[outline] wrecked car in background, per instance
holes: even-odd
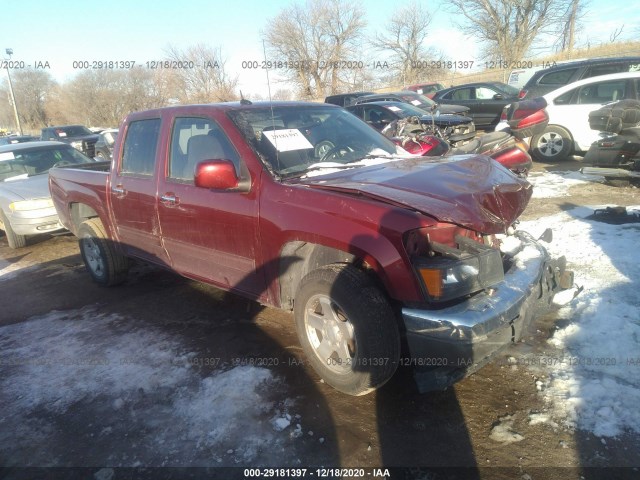
[[[79,237],[80,250],[90,276],[102,286],[125,282],[130,257],[140,258],[271,306],[293,311],[298,337],[310,365],[326,383],[349,395],[364,395],[388,381],[399,366],[412,367],[421,390],[443,388],[476,370],[508,345],[518,341],[536,315],[546,307],[567,276],[561,262],[555,264],[538,241],[513,226],[531,198],[532,186],[487,157],[476,155],[442,158],[412,156],[346,110],[332,105],[296,102],[178,106],[130,114],[121,125],[111,165],[93,164],[86,169],[56,168],[50,172],[50,191],[62,223]]]

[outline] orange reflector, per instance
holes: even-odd
[[[419,271],[425,285],[430,295],[435,298],[438,298],[442,296],[442,281],[441,279],[442,271],[438,269],[432,269],[420,268]]]

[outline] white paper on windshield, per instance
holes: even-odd
[[[61,137],[65,137],[67,136],[66,132],[57,132],[58,136]]]
[[[420,105],[422,103],[418,100],[415,100],[411,101],[411,105],[412,104],[416,106]]]
[[[273,144],[277,151],[282,152],[307,149],[312,149],[313,145],[308,140],[298,129],[282,129],[278,130],[273,130],[263,131],[262,134]]]
[[[389,106],[387,108],[390,110],[395,111],[399,111],[402,110],[398,107],[394,106]]]
[[[14,153],[12,152],[3,152],[5,153],[0,153],[0,161],[8,160],[12,160],[15,159]]]
[[[418,89],[417,92],[419,94],[423,94],[423,90],[422,89]]]

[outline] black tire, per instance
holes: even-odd
[[[555,162],[565,160],[569,154],[573,152],[573,140],[571,134],[565,129],[555,125],[546,127],[541,134],[537,135],[532,138],[530,151],[532,156],[538,161],[543,162]]]
[[[299,340],[311,365],[325,382],[341,392],[354,396],[366,394],[381,386],[391,378],[396,371],[400,354],[400,337],[394,312],[385,296],[367,274],[350,265],[334,264],[312,271],[301,282],[296,295],[294,313]]]
[[[614,187],[628,187],[631,185],[631,181],[629,180],[622,179],[610,178],[605,177],[606,184],[607,184]]]
[[[86,267],[95,282],[103,286],[110,286],[119,284],[125,281],[127,277],[129,265],[129,259],[118,251],[113,243],[107,236],[102,222],[98,219],[90,219],[83,222],[80,226],[78,231],[79,245],[81,254]]]
[[[26,244],[26,235],[20,235],[15,233],[9,221],[5,216],[4,212],[0,211],[0,214],[8,244],[10,248],[15,249],[24,247]]]

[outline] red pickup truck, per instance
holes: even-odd
[[[194,279],[203,281],[269,305],[293,311],[299,339],[311,365],[328,384],[352,396],[366,393],[384,384],[400,365],[413,367],[420,390],[443,388],[478,368],[509,344],[519,339],[536,313],[549,302],[564,272],[550,260],[546,250],[526,233],[514,231],[513,224],[528,203],[532,186],[489,158],[471,155],[445,158],[413,157],[344,109],[326,104],[304,103],[241,103],[180,106],[133,113],[122,123],[111,163],[55,168],[50,171],[50,192],[62,224],[79,237],[80,251],[91,277],[102,286],[125,282],[130,257],[152,262]]]

